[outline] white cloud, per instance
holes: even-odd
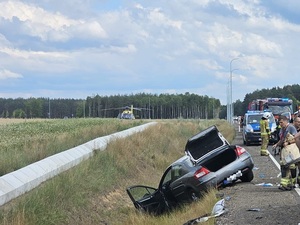
[[[22,87],[16,81],[12,86],[20,90],[27,85],[27,79],[34,77],[38,88],[26,88],[29,94],[56,94],[60,97],[69,96],[73,93],[80,95],[95,93],[112,93],[116,91],[123,93],[140,90],[150,90],[154,93],[165,92],[183,92],[187,91],[222,98],[222,104],[226,99],[226,88],[229,76],[229,64],[232,59],[238,57],[232,64],[234,84],[238,84],[239,90],[235,90],[234,98],[242,99],[245,94],[257,89],[259,83],[266,84],[265,88],[282,85],[289,80],[294,79],[300,70],[298,59],[300,26],[284,14],[280,14],[279,0],[275,3],[256,0],[207,0],[203,1],[189,0],[160,1],[156,0],[136,3],[124,0],[119,4],[115,1],[92,1],[67,0],[59,3],[59,1],[10,0],[0,2],[0,60],[3,71],[18,71],[23,74]],[[284,10],[288,10],[292,5],[292,1],[288,1]],[[62,82],[68,84],[62,89],[58,89]],[[44,83],[54,87],[53,89],[44,87]],[[11,83],[17,79],[10,79]],[[42,80],[47,77],[47,81]]]
[[[48,27],[55,30],[59,30],[61,27],[66,26],[70,26],[76,24],[76,20],[71,20],[62,15],[58,13],[54,14],[50,12],[48,12],[41,8],[21,2],[22,1],[16,1],[10,0],[12,1],[7,1],[0,3],[1,10],[0,12],[0,16],[11,21],[15,18],[17,18],[21,21],[24,22],[30,22],[36,24],[43,24]]]
[[[203,60],[196,60],[195,63],[197,63],[201,66],[207,69],[208,70],[218,70],[222,68],[220,66],[216,61],[212,60],[207,60],[209,59],[205,60],[205,59]]]
[[[266,38],[256,34],[249,34],[246,38],[245,43],[253,53],[255,52],[259,52],[262,54],[263,54],[274,57],[282,55],[280,44],[281,43],[276,44],[275,42],[268,40]]]
[[[95,21],[87,22],[89,21],[71,19],[58,13],[48,12],[41,8],[18,1],[9,1],[0,3],[0,16],[12,22],[18,19],[22,23],[21,27],[25,35],[28,35],[41,38],[41,40],[46,41],[66,41],[72,38],[104,38],[108,35],[106,33],[99,23],[100,22]]]
[[[68,71],[75,69],[70,63],[72,59],[71,53],[61,52],[55,52],[33,51],[27,51],[19,49],[7,48],[0,48],[0,54],[4,54],[6,55],[3,60],[8,68],[14,68],[17,64],[19,69],[25,70],[26,71],[37,72],[40,74],[37,76],[42,76],[46,73],[51,71],[53,74],[53,76],[59,76],[55,73],[60,73]],[[7,60],[7,57],[11,58],[11,61]],[[80,67],[78,64],[77,68]]]
[[[257,0],[246,0],[248,1],[243,0],[239,0],[232,2],[234,1],[228,0],[219,0],[219,2],[225,5],[227,5],[227,7],[232,8],[238,12],[239,14],[244,15],[251,17],[258,17],[265,16],[265,11],[259,7],[259,1]]]
[[[13,79],[23,78],[23,76],[21,74],[15,73],[5,69],[0,69],[0,80],[4,80]]]
[[[137,51],[136,47],[134,45],[130,44],[124,47],[118,47],[112,46],[110,49],[113,51],[111,52],[118,53],[133,53]]]
[[[182,22],[177,20],[172,20],[167,17],[160,9],[156,8],[156,9],[151,10],[148,15],[148,17],[151,22],[152,23],[156,25],[161,25],[165,26],[166,25],[170,26],[174,28],[181,29]]]
[[[0,47],[3,46],[10,46],[10,42],[5,38],[5,36],[0,33]]]

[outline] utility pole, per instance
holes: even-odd
[[[48,98],[48,108],[49,106],[48,111],[48,117],[50,120],[51,116],[50,112],[51,114],[50,109],[50,98]]]
[[[232,88],[232,72],[235,70],[239,70],[237,69],[232,69],[232,63],[234,60],[238,60],[240,58],[235,58],[231,60],[230,63],[230,101],[229,105],[230,103],[229,110],[229,121],[231,125],[233,122],[233,112],[234,114],[233,110],[234,111],[233,107]]]

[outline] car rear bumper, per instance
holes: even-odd
[[[229,165],[225,167],[222,170],[224,171],[218,171],[223,175],[219,177],[218,182],[219,183],[223,181],[224,179],[237,172],[238,171],[242,171],[242,172],[246,170],[252,170],[254,166],[254,164],[253,160],[251,156],[248,152],[246,152]]]
[[[218,186],[223,183],[223,181],[232,175],[240,171],[243,173],[249,170],[252,170],[254,166],[254,162],[251,156],[248,152],[246,152],[243,154],[233,162],[226,166],[216,172],[212,172],[206,176],[205,177],[204,179],[199,180],[200,182],[198,185],[199,190],[207,190],[207,187],[214,187]]]

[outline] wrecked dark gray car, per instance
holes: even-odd
[[[165,171],[157,188],[150,187],[142,185],[129,186],[126,190],[135,207],[140,210],[157,215],[169,211],[175,207],[182,204],[197,200],[208,190],[213,187],[217,188],[225,184],[233,183],[240,179],[243,182],[250,182],[253,178],[253,170],[254,164],[251,155],[242,147],[234,145],[230,145],[215,126],[211,126],[192,137],[187,141],[185,149],[185,155],[170,165]]]

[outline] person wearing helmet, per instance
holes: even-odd
[[[294,125],[289,123],[289,119],[286,116],[282,115],[279,118],[279,123],[281,128],[279,134],[280,139],[277,143],[273,145],[273,148],[280,147],[281,149],[285,146],[289,144],[285,141],[288,133],[294,136],[298,133]],[[293,183],[295,178],[291,172],[295,167],[295,164],[290,164],[292,165],[287,166],[283,164],[282,156],[280,154],[280,156],[281,176],[279,189],[282,190],[290,190],[294,187]]]
[[[295,127],[297,131],[297,134],[295,134],[295,142],[299,150],[300,150],[300,118],[298,113],[294,118],[293,120],[293,124]],[[291,171],[292,179],[295,177],[294,181],[293,179],[295,186],[296,186],[300,187],[300,162],[299,162],[295,163],[295,168],[296,169]],[[298,172],[297,174],[297,170],[298,168]]]
[[[261,156],[268,156],[269,154],[269,153],[267,149],[269,141],[270,134],[270,130],[269,121],[270,113],[266,112],[265,112],[262,117],[260,121],[261,140],[261,148],[260,152]]]

